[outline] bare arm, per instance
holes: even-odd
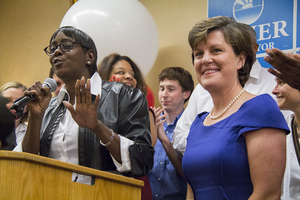
[[[194,196],[193,191],[190,185],[188,183],[187,185],[187,191],[186,200],[194,200]]]
[[[248,156],[250,172],[252,182],[253,186],[253,192],[249,199],[253,200],[262,199],[260,200],[276,199],[280,199],[281,191],[281,185],[285,169],[286,157],[286,136],[284,131],[277,129],[271,129],[267,128],[248,132],[244,134],[246,141]]]

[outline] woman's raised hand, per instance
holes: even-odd
[[[75,85],[75,96],[76,100],[75,109],[74,108],[69,102],[65,101],[63,102],[65,107],[69,110],[73,118],[77,124],[81,127],[85,127],[90,129],[93,130],[97,129],[97,121],[98,123],[97,114],[97,109],[100,99],[100,95],[98,94],[93,105],[92,104],[91,100],[90,85],[90,81],[88,78],[87,82],[83,76],[80,81],[78,79]]]

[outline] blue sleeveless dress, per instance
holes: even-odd
[[[242,134],[248,131],[266,128],[275,128],[284,130],[288,135],[289,129],[285,120],[276,103],[269,94],[263,94],[250,99],[241,106],[238,111],[234,113],[225,119],[210,126],[203,125],[203,122],[209,113],[205,112],[198,115],[191,126],[189,134],[187,138],[187,145],[185,153],[183,157],[182,164],[184,175],[194,191],[195,199],[208,200],[231,199],[235,199],[239,200],[248,199],[253,192],[253,188],[251,180],[246,148],[245,139]]]

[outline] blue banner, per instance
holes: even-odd
[[[300,28],[300,20],[297,15],[297,11],[300,6],[297,2],[297,0],[208,0],[208,17],[212,17],[222,15],[234,18],[236,21],[248,24],[256,30],[258,47],[257,57],[260,63],[264,67],[270,67],[270,65],[263,60],[266,48],[277,48],[286,52],[296,52],[300,45],[300,36],[296,34]],[[297,23],[294,23],[296,19]]]

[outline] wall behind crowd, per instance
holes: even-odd
[[[50,68],[49,57],[45,54],[43,50],[49,43],[50,38],[54,32],[59,26],[63,17],[70,7],[70,0],[32,1],[14,0],[16,1],[6,0],[1,0],[0,15],[0,86],[9,81],[15,80],[29,86],[38,80],[42,82],[48,77]],[[155,96],[155,106],[160,106],[157,96],[158,92],[158,75],[164,68],[172,66],[181,66],[188,70],[193,76],[195,85],[198,83],[191,60],[191,50],[188,44],[188,33],[195,23],[207,16],[207,0],[190,0],[186,1],[178,0],[139,0],[148,10],[151,14],[157,26],[159,38],[159,48],[157,57],[153,67],[145,77],[147,83],[151,88]]]

